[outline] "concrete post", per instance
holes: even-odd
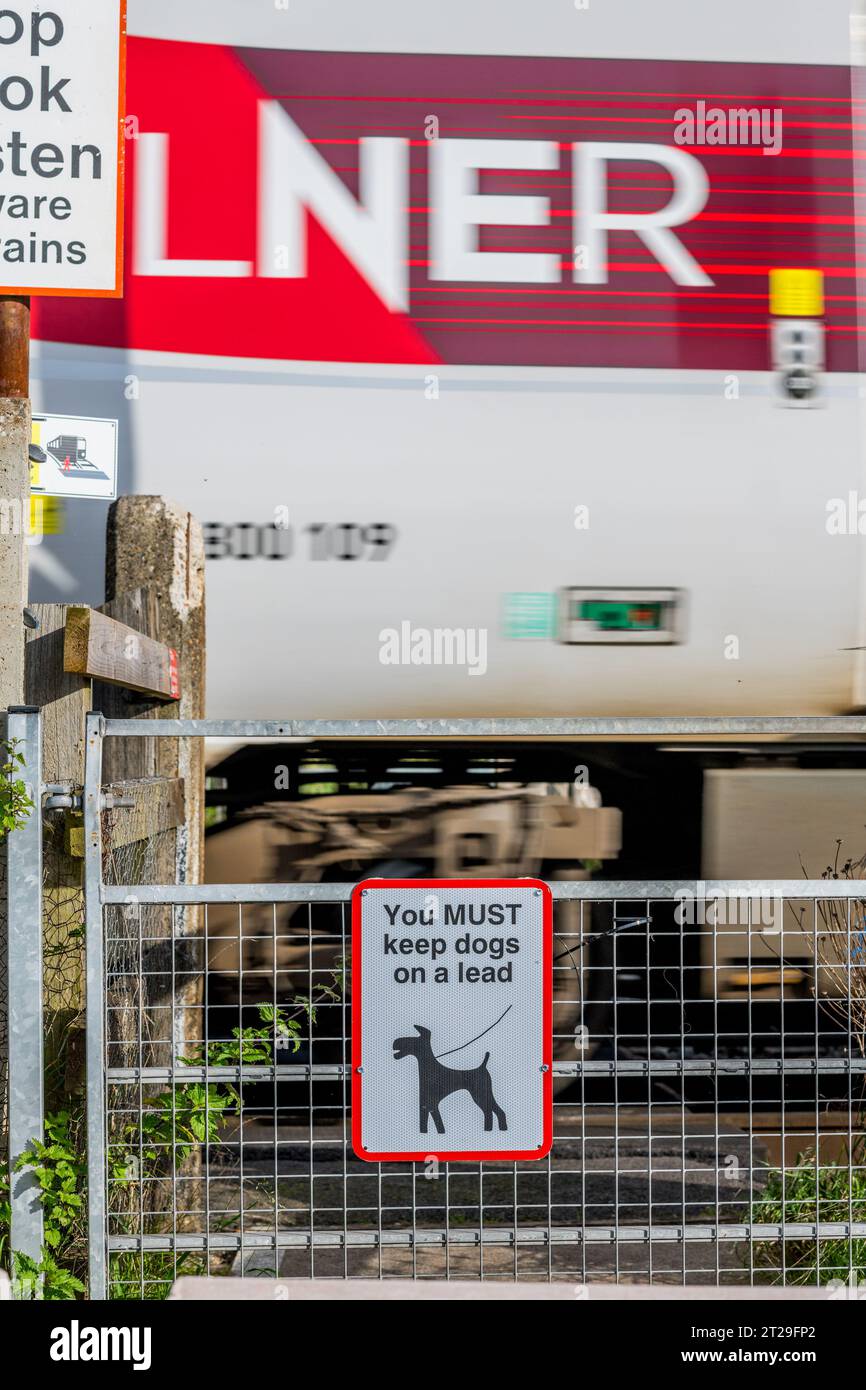
[[[24,641],[23,610],[27,592],[27,550],[26,539],[30,521],[29,447],[31,434],[30,405],[27,399],[0,398],[0,737],[6,738],[6,709],[24,703]],[[5,838],[0,838],[0,1154],[6,1151],[6,1128],[8,1009],[7,969],[6,848]]]
[[[0,399],[0,708],[23,703],[24,689],[24,632],[22,611],[27,595],[27,535],[30,523],[29,449],[31,430],[29,400]]]
[[[159,610],[159,640],[177,650],[181,689],[180,702],[163,705],[158,713],[164,718],[201,719],[205,713],[205,629],[204,550],[201,524],[183,508],[161,497],[125,495],[112,505],[107,523],[106,598],[109,602],[130,591],[146,587],[157,595]],[[178,838],[178,883],[203,882],[204,830],[204,752],[203,739],[160,740],[159,775],[184,778],[186,784],[186,826]]]

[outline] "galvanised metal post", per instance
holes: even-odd
[[[38,1263],[43,1245],[43,1212],[37,1180],[30,1166],[15,1172],[16,1165],[33,1141],[43,1140],[44,1087],[43,1060],[41,722],[39,710],[34,707],[10,707],[7,719],[7,739],[24,761],[20,772],[33,806],[22,826],[9,832],[7,839],[9,1078],[9,1155],[11,1190],[10,1244],[12,1253],[26,1255]]]
[[[89,1298],[101,1300],[107,1297],[106,1244],[107,1240],[106,1184],[105,1067],[105,998],[104,943],[101,896],[102,880],[102,839],[101,820],[102,798],[102,756],[104,719],[100,713],[87,715],[83,807],[85,858],[86,1039],[89,1287]]]

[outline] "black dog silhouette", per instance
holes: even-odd
[[[419,1125],[422,1133],[427,1133],[428,1121],[431,1115],[437,1132],[443,1134],[445,1129],[439,1109],[440,1102],[452,1093],[466,1090],[484,1114],[484,1131],[492,1131],[494,1114],[501,1131],[507,1130],[506,1115],[494,1098],[491,1079],[486,1067],[490,1054],[486,1053],[481,1065],[473,1069],[454,1069],[443,1065],[432,1052],[430,1029],[415,1024],[418,1037],[409,1036],[398,1038],[393,1042],[393,1054],[396,1060],[412,1055],[417,1059],[419,1076]]]

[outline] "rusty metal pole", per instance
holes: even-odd
[[[30,316],[30,297],[0,296],[0,398],[15,399],[27,399],[29,395]]]

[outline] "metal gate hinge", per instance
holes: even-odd
[[[43,784],[43,807],[47,810],[63,809],[68,810],[80,810],[82,806],[82,796],[81,791],[76,789],[72,782],[63,783]]]
[[[47,810],[66,810],[81,811],[83,804],[82,789],[69,782],[43,784],[43,807]],[[123,808],[133,808],[136,804],[133,796],[123,796],[111,793],[103,793],[99,799],[100,810],[106,811]]]

